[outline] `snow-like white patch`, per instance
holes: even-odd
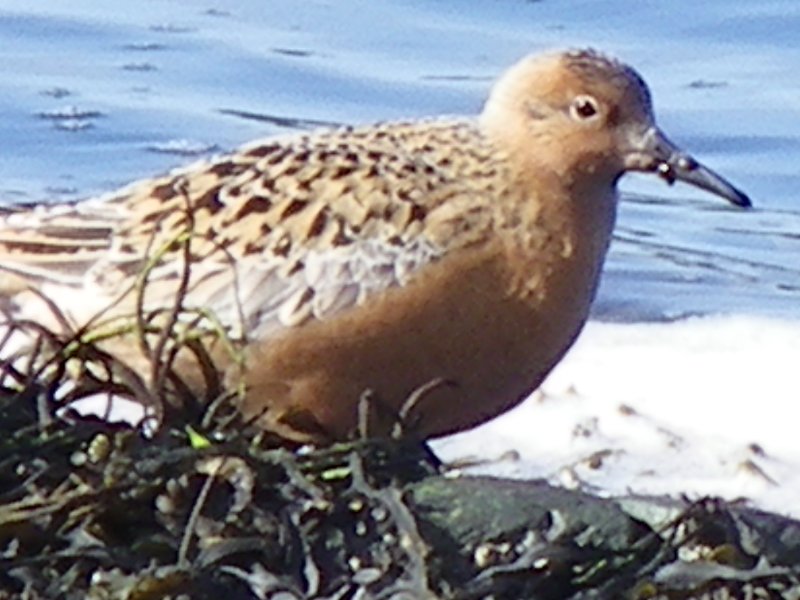
[[[697,496],[716,495],[731,499],[745,498],[761,508],[800,517],[800,323],[738,316],[697,318],[674,323],[628,324],[589,323],[571,351],[535,394],[515,409],[478,428],[434,442],[434,448],[445,461],[469,457],[493,460],[507,453],[519,458],[491,461],[471,470],[521,478],[545,477],[562,485],[579,486],[605,494],[641,493]]]
[[[81,398],[73,402],[56,412],[58,416],[65,416],[68,409],[76,411],[80,415],[86,416],[95,415],[111,423],[126,423],[136,426],[144,425],[146,420],[154,418],[153,411],[144,406],[140,403],[126,397],[109,393],[95,393]],[[67,390],[67,384],[56,393],[64,394]]]
[[[175,155],[185,157],[194,157],[206,155],[219,150],[218,145],[211,143],[186,139],[172,139],[164,142],[154,142],[147,145],[147,149],[152,152]]]

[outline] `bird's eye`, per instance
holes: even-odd
[[[597,102],[592,96],[581,95],[574,99],[570,107],[571,115],[577,120],[587,120],[597,115],[599,111]]]

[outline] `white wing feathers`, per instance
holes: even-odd
[[[184,308],[207,310],[230,329],[233,336],[263,337],[314,319],[327,319],[351,307],[363,304],[369,297],[390,287],[406,284],[416,270],[440,257],[443,252],[420,235],[402,246],[380,239],[361,239],[342,246],[313,249],[298,248],[298,255],[281,259],[253,256],[221,262],[218,255],[191,264],[189,293],[183,302]],[[73,260],[53,256],[52,247],[38,259],[28,254],[23,264],[15,265],[12,254],[3,257],[0,270],[21,275],[55,303],[75,325],[79,326],[116,302],[114,313],[132,314],[136,293],[130,267],[141,268],[142,258],[119,251],[120,242],[110,228],[121,215],[113,210],[93,215],[97,221],[59,212],[62,219],[65,215],[73,231],[89,231],[87,248],[74,253]],[[63,221],[48,231],[48,224],[56,216],[51,212],[41,222],[32,214],[19,213],[7,218],[0,228],[0,241],[13,230],[16,244],[22,236],[31,244],[55,244],[68,225]],[[183,267],[182,261],[173,259],[152,268],[145,289],[145,309],[172,307]],[[47,315],[31,314],[33,307],[24,302],[15,309],[16,316],[48,323]],[[34,311],[42,311],[38,302]]]
[[[241,318],[244,332],[253,337],[266,337],[284,328],[296,326],[313,319],[322,320],[329,318],[351,307],[363,304],[370,296],[394,286],[405,285],[416,270],[438,258],[442,253],[422,238],[409,245],[401,247],[379,240],[369,239],[354,242],[346,246],[308,251],[302,259],[303,266],[287,276],[280,264],[251,261],[247,264],[237,264],[235,270],[235,281],[218,288],[206,298],[207,306],[212,307],[218,318],[229,324],[236,324]],[[195,302],[201,298],[195,295],[190,301]]]

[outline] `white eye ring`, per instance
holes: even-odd
[[[573,119],[580,121],[587,121],[596,117],[599,113],[599,109],[597,101],[592,96],[586,95],[578,95],[572,102],[570,106],[570,113]]]

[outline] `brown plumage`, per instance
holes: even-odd
[[[9,320],[31,319],[59,333],[112,317],[115,324],[134,321],[137,311],[168,313],[179,290],[187,290],[181,307],[196,316],[192,326],[208,332],[218,322],[244,354],[241,363],[218,342],[209,342],[215,365],[230,386],[242,384],[241,410],[296,440],[343,438],[355,428],[358,399],[368,389],[388,412],[398,411],[409,396],[433,381],[410,412],[421,434],[438,435],[474,426],[512,407],[533,391],[570,346],[587,318],[615,220],[617,179],[627,170],[653,171],[669,181],[684,180],[746,207],[748,198],[676,148],[654,125],[648,89],[633,69],[589,50],[524,58],[500,79],[478,119],[446,119],[356,127],[262,140],[221,158],[136,184],[107,197],[66,205],[20,209],[0,219],[0,300]],[[136,344],[115,337],[104,345],[140,369],[144,361]],[[184,353],[175,365],[192,387],[203,387],[200,367]],[[12,361],[25,354],[26,336],[16,333]],[[387,431],[375,413],[375,432]]]

